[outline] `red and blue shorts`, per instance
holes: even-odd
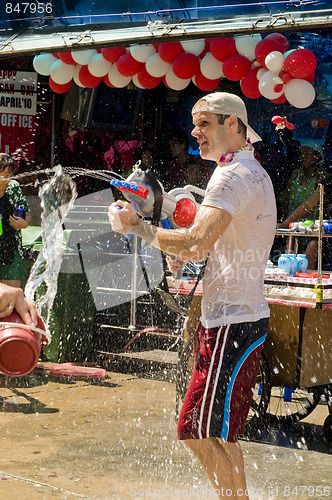
[[[245,424],[252,400],[254,387],[259,367],[259,360],[263,344],[267,334],[269,319],[265,318],[255,322],[230,324],[208,329],[204,328],[200,322],[194,336],[194,369],[181,411],[178,424],[178,436],[179,440],[200,439],[210,437],[218,437],[226,441],[235,442],[238,435],[243,434]]]

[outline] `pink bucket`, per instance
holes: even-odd
[[[16,377],[25,375],[32,371],[37,364],[42,346],[48,345],[48,340],[43,322],[39,316],[37,327],[33,327],[25,324],[19,314],[15,310],[10,316],[0,321],[0,372],[8,376]]]

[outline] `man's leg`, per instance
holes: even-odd
[[[242,453],[239,445],[236,441],[235,443],[226,442],[218,438],[206,438],[204,439],[195,439],[185,440],[184,442],[193,453],[197,456],[206,472],[214,488],[219,491],[219,497],[222,498],[244,499],[249,498],[246,491],[246,483]]]

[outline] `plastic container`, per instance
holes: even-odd
[[[326,220],[328,221],[324,221],[323,224],[324,233],[327,234],[332,234],[332,221],[330,220]]]
[[[283,270],[286,271],[287,275],[291,275],[292,266],[292,262],[288,254],[283,254],[279,257],[278,262],[278,267]]]
[[[292,262],[291,271],[291,276],[292,276],[296,273],[297,269],[297,259],[296,254],[288,254]]]
[[[38,317],[38,323],[36,328],[25,324],[19,314],[15,310],[10,316],[1,320],[0,325],[0,372],[8,376],[18,377],[27,374],[33,370],[37,364],[42,346],[46,346],[49,340],[46,334],[45,327],[40,317]]]
[[[26,217],[26,211],[23,205],[18,206],[20,207],[15,208],[14,213],[14,215],[23,219],[27,218]]]
[[[308,266],[308,259],[307,259],[305,254],[299,254],[296,256],[297,262],[297,267],[296,271],[306,273]]]

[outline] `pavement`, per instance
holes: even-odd
[[[157,379],[147,373],[135,374],[107,371],[107,377],[103,381],[63,379],[49,375],[35,373],[19,378],[0,378],[0,414],[1,429],[0,448],[0,500],[77,499],[124,500],[136,498],[209,499],[217,498],[200,464],[176,438],[175,383],[159,375]],[[263,424],[249,437],[241,439],[248,485],[251,499],[311,499],[332,497],[331,465],[332,443],[325,439],[322,425],[328,414],[327,403],[321,402],[311,415],[296,425],[280,427],[275,424]]]

